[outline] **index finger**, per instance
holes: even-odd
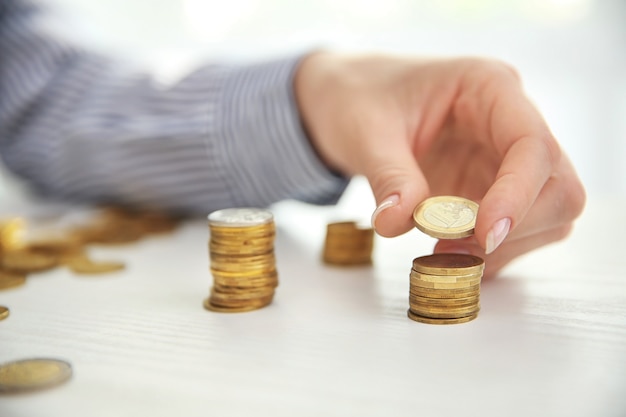
[[[493,96],[486,129],[489,133],[489,138],[502,161],[493,183],[481,201],[475,231],[476,237],[488,253],[494,250],[511,230],[522,221],[535,202],[539,194],[559,163],[561,156],[561,150],[541,115],[526,97],[519,85],[501,89]]]

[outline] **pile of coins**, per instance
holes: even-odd
[[[214,281],[209,296],[204,302],[204,307],[209,310],[219,312],[241,312],[255,310],[268,305],[272,302],[278,282],[278,277],[274,252],[275,226],[272,214],[266,210],[251,208],[235,208],[221,210],[211,213],[208,217],[210,236],[209,247],[210,269]]]
[[[14,217],[0,222],[0,291],[24,285],[28,275],[44,272],[59,267],[66,267],[74,273],[80,275],[97,275],[119,271],[125,269],[125,263],[116,261],[97,261],[89,257],[87,250],[89,245],[115,245],[131,243],[149,235],[173,231],[178,223],[176,219],[160,212],[146,211],[134,211],[113,207],[108,207],[100,210],[92,217],[78,225],[63,228],[54,224],[47,224],[44,229],[29,225],[27,221],[19,217]],[[5,319],[9,314],[8,308],[0,305],[0,320]]]
[[[414,259],[410,276],[410,288],[408,318],[419,322],[433,324],[454,324],[467,322],[476,318],[480,309],[480,284],[484,269],[484,260],[476,256],[450,253],[425,256]],[[443,239],[457,239],[473,235],[478,206],[475,202],[457,196],[438,196],[427,199],[416,207],[413,214],[414,223],[418,229],[432,237]]]
[[[480,293],[480,284],[484,267],[484,262],[481,258],[470,255],[445,253],[419,257],[414,259],[410,277],[410,289],[408,317],[415,321],[432,324],[456,324],[470,321],[477,317],[480,307],[479,299]]]
[[[162,213],[146,211],[131,211],[113,207],[103,209],[94,217],[82,224],[65,229],[50,228],[46,230],[29,229],[25,220],[17,217],[0,223],[0,289],[16,286],[23,282],[27,274],[46,271],[59,266],[65,266],[77,274],[98,274],[118,271],[125,268],[124,263],[113,261],[94,261],[87,255],[87,246],[95,244],[102,245],[115,245],[131,243],[139,240],[148,235],[172,231],[177,225],[177,220]]]
[[[359,228],[355,222],[337,222],[328,224],[322,259],[326,263],[332,265],[350,266],[355,265],[366,265],[371,264],[374,238],[374,232],[372,228]]]

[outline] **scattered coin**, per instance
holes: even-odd
[[[2,306],[0,306],[0,320],[2,320],[6,319],[10,315],[10,311],[8,307]]]
[[[3,290],[16,287],[23,285],[26,281],[26,275],[22,273],[7,271],[0,268],[0,290]]]
[[[251,311],[267,306],[272,302],[278,281],[274,251],[275,225],[270,211],[253,208],[235,208],[221,210],[211,213],[208,217],[210,235],[209,248],[210,271],[213,277],[213,284],[209,296],[204,302],[204,307],[208,310],[216,312],[238,312]]]
[[[25,220],[19,217],[15,217],[10,219],[0,221],[0,253],[10,251],[19,250],[23,248],[23,243],[25,228]]]
[[[8,251],[3,252],[1,260],[1,267],[5,270],[27,273],[44,271],[56,267],[58,263],[56,257],[50,255],[33,252],[27,250],[21,249],[17,251]]]
[[[478,208],[478,204],[470,200],[461,197],[451,196],[438,196],[429,198],[425,200],[414,209],[413,216],[414,222],[417,228],[423,232],[433,237],[443,239],[456,239],[473,235]]]
[[[0,392],[5,393],[12,393],[23,392],[47,388],[60,384],[68,380],[72,375],[72,367],[68,362],[56,359],[40,358],[35,358],[5,363],[0,366]]]
[[[86,257],[77,257],[70,259],[67,263],[68,267],[76,274],[98,274],[116,272],[125,269],[125,264],[121,262],[111,261],[94,261]]]

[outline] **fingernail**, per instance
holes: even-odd
[[[490,254],[503,242],[507,235],[510,229],[511,224],[511,220],[509,218],[505,218],[498,221],[493,225],[492,229],[488,232],[486,240],[486,254]]]
[[[399,204],[399,200],[400,198],[398,194],[393,194],[393,195],[384,200],[375,210],[372,215],[371,220],[372,229],[376,230],[376,222],[377,218],[381,212],[387,209],[395,206]]]

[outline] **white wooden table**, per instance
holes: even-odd
[[[311,208],[289,203],[274,208],[279,229],[276,250],[281,283],[272,306],[246,314],[214,314],[201,308],[211,282],[208,269],[206,221],[190,221],[172,235],[152,238],[133,245],[94,250],[95,257],[125,260],[129,266],[125,272],[99,277],[79,277],[60,269],[31,277],[24,287],[0,292],[0,304],[11,308],[11,316],[0,323],[0,362],[31,357],[55,357],[71,361],[75,374],[68,383],[46,391],[16,396],[0,396],[0,417],[75,416],[475,416],[551,416],[586,417],[626,417],[626,201],[591,201],[570,239],[522,257],[504,271],[498,279],[482,284],[480,317],[466,325],[436,326],[417,323],[407,319],[409,275],[412,258],[432,252],[432,242],[416,231],[395,239],[377,239],[374,267],[345,269],[326,267],[318,261],[326,222],[332,217],[333,209]]]

